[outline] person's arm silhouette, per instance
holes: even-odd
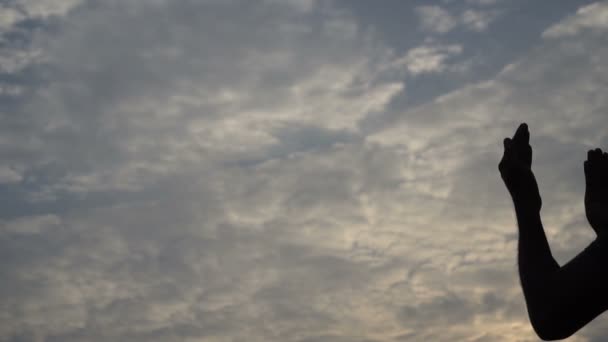
[[[518,259],[520,279],[531,323],[538,336],[545,340],[555,340],[569,337],[608,308],[608,282],[604,261],[608,256],[603,247],[605,243],[601,235],[587,248],[561,268],[553,257],[543,229],[540,214],[542,202],[537,183],[531,168],[532,158],[532,150],[529,144],[529,132],[526,124],[521,124],[513,137],[504,139],[504,154],[499,165],[501,176],[513,200],[519,229]],[[608,216],[604,220],[603,211],[597,209],[603,201],[592,201],[600,196],[590,186],[594,181],[590,174],[599,170],[596,152],[603,158],[606,169],[608,171],[608,155],[603,155],[599,149],[589,153],[589,160],[584,164],[588,182],[586,198],[587,215],[597,233],[608,221]],[[600,182],[604,178],[596,176],[595,181]],[[608,199],[608,190],[604,196]]]

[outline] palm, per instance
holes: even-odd
[[[585,202],[585,210],[588,221],[598,235],[608,229],[608,153],[603,153],[600,148],[589,151],[587,160],[584,165],[586,181]]]
[[[537,182],[531,169],[532,159],[532,149],[529,143],[530,135],[526,124],[521,124],[512,138],[506,138],[504,141],[504,153],[501,161],[499,165],[499,169],[503,180],[512,197],[516,204],[523,205],[534,210],[541,210],[542,202],[539,192]]]

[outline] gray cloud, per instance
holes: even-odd
[[[415,10],[420,22],[420,28],[424,31],[439,34],[445,34],[457,28],[463,28],[467,30],[479,32],[486,30],[491,23],[498,17],[499,11],[495,10],[477,9],[471,8],[463,10],[459,13],[452,13],[447,9],[441,6],[435,5],[416,6]],[[478,5],[489,5],[493,3],[477,2]]]
[[[426,73],[435,73],[444,71],[447,67],[446,60],[462,52],[462,46],[454,44],[452,45],[433,45],[429,44],[413,48],[408,51],[405,57],[399,60],[398,63],[403,63],[412,75],[416,75]]]
[[[565,36],[572,36],[578,34],[581,30],[589,31],[600,34],[608,29],[608,18],[607,20],[608,7],[605,3],[598,2],[582,7],[578,10],[576,14],[557,24],[550,27],[543,33],[543,37],[548,38],[553,38]]]
[[[448,11],[443,8],[439,6],[421,6],[416,9],[418,15],[420,19],[420,24],[423,29],[428,31],[440,33],[445,33],[450,31],[457,26],[457,19],[452,16]]]
[[[545,199],[546,224],[560,262],[573,255],[593,237],[583,224],[581,163],[587,148],[607,142],[600,127],[606,120],[604,49],[586,30],[544,41],[488,81],[467,85],[420,105],[394,113],[391,101],[407,92],[410,84],[432,72],[450,68],[461,44],[430,41],[420,61],[433,64],[411,79],[413,54],[396,52],[347,10],[327,2],[303,1],[222,2],[114,1],[102,3],[61,2],[61,9],[19,1],[2,20],[4,32],[20,32],[27,38],[22,46],[7,45],[7,51],[36,52],[36,59],[16,58],[22,66],[3,69],[3,77],[27,90],[2,99],[9,105],[0,110],[0,185],[22,215],[6,215],[0,222],[3,285],[0,289],[0,339],[34,341],[319,341],[520,340],[533,339],[517,281],[515,262],[516,237],[512,210],[496,171],[501,141],[521,121],[530,122],[536,154],[535,165]],[[606,336],[598,322],[579,334],[584,341]],[[38,27],[19,26],[25,16],[36,16]],[[579,13],[554,27],[576,19]]]

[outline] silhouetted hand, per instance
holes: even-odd
[[[527,210],[534,211],[540,211],[542,205],[542,201],[534,174],[531,169],[532,159],[532,149],[529,143],[530,136],[527,124],[522,123],[518,128],[513,137],[504,139],[504,153],[502,159],[499,164],[499,169],[502,178],[516,206],[521,206]]]
[[[587,218],[590,224],[597,234],[599,236],[608,232],[608,153],[604,152],[598,148],[597,149],[588,151],[588,158],[584,165],[585,176],[586,180],[585,203],[585,209]]]

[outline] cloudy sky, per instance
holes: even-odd
[[[490,341],[536,341],[527,318],[516,270],[516,229],[511,204],[497,171],[503,140],[524,120],[530,124],[537,176],[544,199],[544,221],[555,256],[563,264],[594,239],[583,213],[583,161],[590,147],[608,148],[608,2],[529,0],[358,1],[354,0],[0,0],[0,341],[283,341],[287,342]],[[570,340],[598,341],[608,337],[608,317],[600,317]]]

